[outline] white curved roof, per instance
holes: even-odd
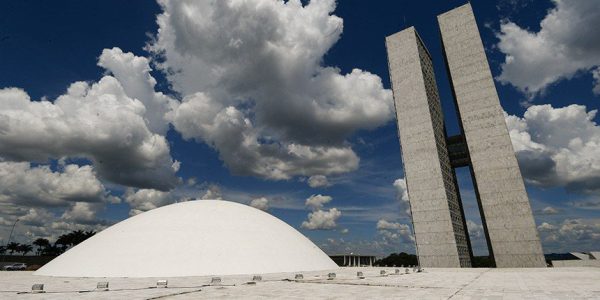
[[[102,231],[56,258],[33,274],[38,275],[74,277],[162,277],[255,274],[325,270],[338,268],[336,264],[321,250],[308,239],[289,225],[269,214],[246,205],[227,201],[213,200],[199,200],[174,204],[155,209],[129,218]]]

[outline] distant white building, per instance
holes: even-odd
[[[555,267],[600,267],[600,251],[592,251],[588,253],[580,252],[571,252],[569,253],[578,259],[572,260],[553,260],[551,264]]]
[[[373,266],[373,264],[376,260],[376,256],[372,255],[362,255],[356,254],[350,253],[352,254],[342,254],[330,255],[331,259],[340,266],[350,267]]]

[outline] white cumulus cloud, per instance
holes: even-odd
[[[169,192],[165,192],[157,190],[151,189],[140,189],[136,191],[132,189],[128,189],[124,195],[125,201],[129,204],[131,208],[129,213],[131,216],[166,205],[174,203],[176,199],[173,193]]]
[[[340,37],[343,27],[342,20],[331,14],[335,8],[335,0],[317,0],[303,6],[300,1],[257,0],[243,1],[159,1],[164,11],[157,19],[159,30],[155,39],[147,48],[158,58],[158,67],[165,72],[174,89],[183,95],[183,101],[173,114],[173,123],[184,138],[206,143],[216,149],[227,167],[235,174],[256,176],[271,179],[288,179],[294,176],[328,175],[348,172],[357,169],[359,159],[345,140],[355,131],[361,129],[373,129],[384,124],[393,117],[392,92],[384,89],[380,77],[357,68],[346,75],[338,69],[322,65],[324,55]]]
[[[543,222],[542,224],[537,227],[538,231],[543,232],[548,232],[552,231],[556,229],[556,226],[553,225],[546,222]]]
[[[169,152],[169,146],[164,136],[150,132],[144,119],[145,109],[143,103],[128,96],[117,79],[111,76],[106,76],[96,83],[76,82],[71,85],[66,94],[60,96],[54,101],[32,101],[26,92],[17,88],[0,89],[0,156],[8,160],[45,162],[51,159],[61,159],[66,157],[91,159],[95,169],[101,177],[122,185],[165,190],[171,188],[178,182],[174,174],[178,169],[178,163],[173,161]]]
[[[218,185],[213,184],[209,184],[205,192],[201,198],[201,199],[206,200],[223,200],[221,189]]]
[[[376,228],[379,234],[388,239],[393,241],[398,240],[405,242],[414,241],[414,237],[413,236],[409,225],[396,222],[390,222],[384,219],[379,219],[376,225]]]
[[[67,165],[59,164],[54,170],[45,165],[33,166],[27,162],[0,162],[0,231],[8,233],[17,219],[19,220],[14,235],[16,241],[29,243],[33,239],[40,237],[53,238],[68,231],[79,229],[86,230],[99,230],[110,223],[106,220],[102,219],[98,216],[106,207],[107,203],[115,203],[120,201],[119,197],[112,196],[102,183],[98,180],[92,167],[88,165],[82,166],[71,164]]]
[[[119,48],[115,48],[109,49],[104,49],[99,58],[98,65],[104,68],[111,73],[120,83],[128,96],[143,103],[145,109],[143,116],[149,128],[152,132],[164,135],[169,127],[170,116],[172,112],[177,106],[179,102],[167,96],[160,92],[155,92],[156,80],[150,73],[151,70],[148,59],[144,57],[136,56],[132,53],[125,53]]]
[[[26,207],[50,207],[67,206],[75,202],[94,202],[117,201],[108,192],[103,185],[96,177],[95,170],[90,166],[67,165],[56,171],[52,171],[49,166],[32,166],[27,162],[0,162],[0,202],[13,204]]]
[[[305,204],[312,212],[308,214],[308,220],[303,222],[301,225],[302,228],[313,230],[326,230],[333,229],[337,227],[336,220],[341,216],[341,212],[336,208],[332,208],[328,210],[323,210],[323,206],[333,200],[333,198],[329,196],[319,194],[317,195],[313,195],[306,199]]]
[[[90,225],[105,225],[110,224],[106,221],[98,218],[98,214],[104,210],[106,206],[102,203],[75,202],[71,207],[62,214],[61,219],[67,222],[79,224]]]
[[[269,201],[268,199],[264,197],[259,197],[261,198],[256,198],[251,200],[250,205],[251,206],[258,209],[265,211],[267,211],[269,208]]]
[[[515,116],[506,116],[506,121],[522,172],[526,180],[532,184],[545,187],[554,186],[564,186],[569,191],[580,193],[593,194],[600,194],[600,127],[593,121],[598,110],[586,111],[586,107],[581,105],[572,105],[561,108],[555,108],[550,105],[538,105],[529,107],[522,118]]]
[[[410,215],[411,211],[410,210],[410,206],[408,193],[405,178],[400,178],[396,180],[395,180],[393,184],[393,185],[396,189],[397,193],[397,198],[399,201],[401,205],[401,207],[407,215]]]
[[[600,95],[600,68],[596,68],[593,72],[594,85],[593,92],[596,95]]]
[[[221,189],[218,185],[208,183],[196,184],[195,180],[188,180],[187,184],[183,185],[179,185],[173,189],[168,191],[163,191],[152,189],[135,189],[131,188],[127,189],[124,195],[124,199],[130,206],[130,215],[136,215],[143,212],[174,203],[199,199],[202,200],[223,200],[223,197]]]
[[[310,177],[309,177],[307,181],[309,186],[312,188],[326,187],[331,185],[330,184],[327,177],[323,175],[314,175]]]
[[[331,201],[333,197],[324,195],[318,194],[317,195],[313,195],[306,199],[305,204],[308,207],[314,210],[318,210],[324,207],[323,206],[323,205]]]
[[[552,224],[553,223],[544,222],[537,227],[543,241],[545,251],[558,252],[565,252],[577,250],[580,251],[593,251],[597,249],[598,242],[600,241],[600,220],[596,219],[587,219],[576,218],[572,219],[565,219],[559,222]]]
[[[549,206],[548,206],[541,210],[542,214],[549,215],[554,215],[559,213],[559,210],[553,207]]]
[[[594,73],[597,81],[598,68],[600,64],[600,36],[597,31],[600,26],[600,2],[596,0],[553,0],[555,7],[549,11],[540,24],[541,29],[537,32],[532,32],[510,21],[505,21],[500,28],[498,47],[506,56],[499,79],[504,84],[509,83],[531,96],[543,91],[548,86],[563,79],[569,79],[581,72],[589,72],[595,69]],[[600,88],[596,87],[594,91],[598,92]]]
[[[311,230],[327,230],[335,228],[337,226],[336,221],[341,215],[341,212],[336,208],[332,208],[327,211],[323,210],[317,210],[312,212],[308,214],[308,220],[302,223],[301,227]]]
[[[484,237],[484,230],[483,225],[476,223],[475,222],[471,220],[467,220],[467,227],[469,235],[472,238],[480,239]]]
[[[16,213],[2,216],[0,216],[0,230],[8,232],[17,218],[20,219],[14,229],[13,240],[20,243],[29,243],[38,238],[46,238],[53,241],[59,236],[75,230],[94,231],[98,231],[102,230],[112,223],[108,221],[98,218],[98,214],[104,207],[96,203],[84,203],[78,202],[70,209],[66,211],[61,215],[44,208],[31,208],[24,210],[20,210]]]

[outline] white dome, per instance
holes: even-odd
[[[227,201],[211,200],[201,200],[178,203],[152,210],[127,219],[102,231],[56,258],[33,274],[38,275],[74,277],[162,277],[255,274],[325,270],[338,268],[336,264],[321,250],[308,239],[292,227],[272,215],[246,205]]]

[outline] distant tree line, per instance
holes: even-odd
[[[0,246],[0,255],[20,253],[24,256],[33,251],[35,246],[36,255],[49,256],[57,256],[63,253],[68,249],[84,241],[95,234],[95,231],[88,231],[76,230],[69,233],[59,236],[53,244],[47,239],[43,238],[39,238],[32,242],[32,245],[28,244],[21,244],[13,241],[5,246]]]
[[[393,253],[390,255],[375,262],[374,265],[379,266],[397,267],[404,266],[418,265],[417,255],[412,254],[403,253]],[[493,259],[488,256],[473,256],[472,259],[472,267],[476,268],[489,267],[496,267]]]
[[[472,267],[475,268],[491,268],[495,267],[495,261],[489,256],[473,256],[471,260]]]
[[[404,252],[399,253],[394,253],[384,258],[375,261],[374,265],[379,266],[385,266],[394,267],[392,266],[398,267],[403,266],[418,265],[417,255],[412,254],[408,254]]]

